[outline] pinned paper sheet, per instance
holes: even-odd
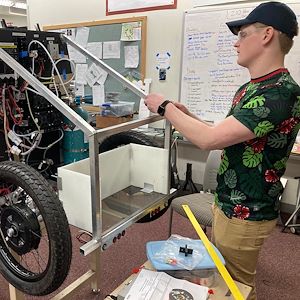
[[[86,58],[84,54],[82,54],[76,50],[72,46],[68,45],[68,49],[69,59],[73,61],[77,64],[85,64],[86,62]]]
[[[134,41],[141,40],[141,22],[133,22],[129,23],[123,23],[122,25],[121,40],[124,41]]]
[[[108,74],[108,73],[98,66],[97,67],[100,74],[100,76],[97,81],[97,83],[102,84],[104,84],[107,78]]]
[[[84,84],[82,85],[87,84],[86,78],[85,75],[86,77],[87,66],[88,68],[87,64],[76,64],[76,83],[82,84]]]
[[[87,27],[80,27],[82,28],[77,28],[76,35],[74,41],[83,47],[86,48],[89,35],[89,28]],[[86,56],[73,48],[72,46],[68,45],[69,58],[75,62],[75,63],[79,63],[81,64],[86,63]],[[75,32],[71,31],[72,34]]]
[[[92,87],[93,99],[93,104],[94,106],[98,106],[102,105],[105,101],[105,95],[104,88],[104,84],[97,84]]]
[[[86,49],[91,53],[97,57],[97,58],[102,59],[102,42],[90,42],[89,44],[88,42]]]
[[[95,83],[96,83],[100,76],[100,72],[99,72],[97,67],[94,63],[87,69],[86,76],[86,80],[90,87],[93,87]]]
[[[139,64],[139,50],[138,45],[134,45],[136,46],[125,46],[124,48],[125,64],[125,68],[137,68]]]
[[[89,35],[89,33],[90,29],[87,27],[79,27],[81,28],[77,28],[76,36],[75,41],[77,43],[83,47],[86,48]]]
[[[85,85],[76,83],[76,88],[75,95],[78,96],[84,96],[84,86]]]
[[[88,84],[92,87],[97,83],[101,84],[105,84],[104,83],[107,77],[107,72],[106,72],[101,68],[97,66],[97,65],[93,63],[88,69],[86,73],[86,79]]]
[[[103,59],[108,59],[115,58],[120,59],[120,41],[111,41],[109,42],[103,42]]]

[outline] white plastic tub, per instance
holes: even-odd
[[[142,189],[146,186],[153,186],[153,191],[157,193],[168,194],[168,151],[165,149],[134,144],[130,144],[125,146],[117,148],[99,155],[100,175],[100,179],[101,185],[100,190],[102,200],[130,186],[138,187]],[[62,202],[70,224],[88,231],[92,231],[91,191],[90,176],[89,159],[85,159],[80,161],[58,168],[58,176],[61,180],[61,186],[59,192],[59,197]],[[125,218],[132,207],[123,213],[119,211],[115,213],[110,210],[114,217],[119,216],[120,219]],[[141,201],[141,206],[146,204]],[[126,203],[121,204],[126,206]]]

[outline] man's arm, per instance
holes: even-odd
[[[222,149],[228,146],[250,140],[256,137],[254,133],[244,125],[232,116],[227,118],[215,126],[210,126],[200,120],[194,118],[184,112],[171,102],[165,107],[165,116],[179,132],[195,145],[202,149],[212,150],[217,149]],[[158,106],[164,101],[164,97],[159,94],[150,94],[145,98],[145,103],[150,111],[157,112]]]
[[[193,118],[202,122],[203,123],[204,123],[209,126],[213,126],[215,125],[211,122],[207,122],[203,120],[202,120],[197,116],[189,111],[186,107],[186,106],[178,102],[174,102],[172,101],[173,104],[180,110],[184,113]]]
[[[200,148],[209,150],[222,149],[228,146],[249,140],[250,140],[256,137],[254,133],[232,116],[225,119],[213,127],[206,124],[185,114],[173,105],[171,103],[166,106],[166,111],[165,116],[179,132],[181,132],[187,139]]]

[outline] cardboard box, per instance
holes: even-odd
[[[97,115],[96,118],[96,127],[99,128],[103,128],[111,126],[116,125],[130,121],[134,120],[133,119],[133,115],[125,116],[121,117],[109,116],[105,116]]]
[[[85,104],[86,105],[81,105],[82,108],[88,112],[100,113],[102,109],[98,106],[96,106]]]

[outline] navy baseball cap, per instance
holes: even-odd
[[[296,29],[298,24],[297,19],[295,14],[286,4],[279,2],[272,1],[260,4],[244,19],[228,22],[226,23],[232,33],[236,35],[242,26],[252,24],[258,22],[266,25],[271,26],[275,29],[284,33],[292,39],[297,33]]]

